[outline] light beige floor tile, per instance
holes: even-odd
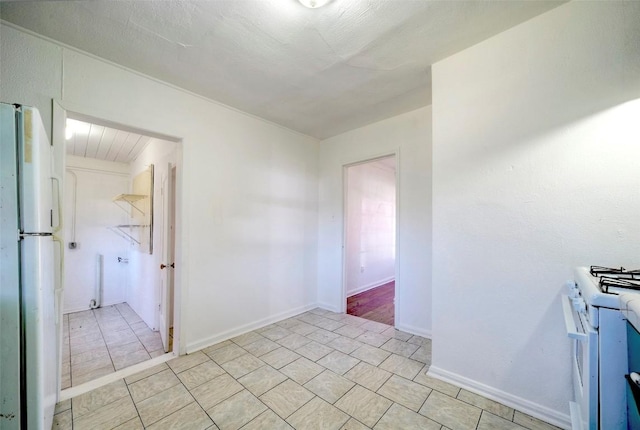
[[[285,419],[294,412],[314,397],[315,395],[300,385],[290,380],[286,381],[270,390],[261,396],[260,400],[281,417]]]
[[[391,355],[391,353],[372,346],[366,344],[361,346],[350,354],[355,357],[372,365],[377,366],[383,362],[387,358]]]
[[[149,430],[204,430],[214,424],[209,417],[201,407],[195,402],[193,402],[188,405],[146,428]]]
[[[52,430],[72,430],[72,415],[71,410],[67,410],[54,415],[52,425]]]
[[[311,313],[322,316],[335,315],[335,313],[326,309],[320,308],[321,307],[317,307],[309,311]],[[341,314],[336,314],[339,315]]]
[[[408,379],[412,379],[416,377],[423,367],[422,363],[403,357],[392,353],[386,360],[378,366],[383,369]]]
[[[294,333],[289,330],[283,327],[275,326],[270,329],[262,332],[261,331],[261,335],[273,341],[277,341],[290,335]]]
[[[265,411],[242,428],[242,430],[292,430],[294,429],[290,426],[276,414],[270,410]]]
[[[266,338],[263,338],[259,340],[242,347],[247,351],[253,355],[259,357],[276,349],[280,347],[280,345],[273,341]]]
[[[339,336],[339,337],[332,340],[327,344],[329,346],[346,354],[350,354],[362,346],[362,342],[357,341],[348,337],[343,336]]]
[[[331,348],[315,341],[313,341],[295,350],[297,353],[315,362],[335,350]]]
[[[422,405],[432,391],[432,389],[393,374],[377,392],[379,394],[415,412],[419,411]]]
[[[351,325],[345,325],[337,329],[333,332],[350,338],[356,338],[361,335],[365,333],[365,330],[362,329],[358,327],[355,327]]]
[[[299,322],[301,323],[288,328],[293,332],[304,336],[305,336],[317,330],[319,330],[319,328],[313,325],[302,322]]]
[[[344,317],[341,321],[349,325],[360,327],[368,322],[369,322],[369,320],[351,315],[345,315],[345,319]]]
[[[137,403],[143,400],[151,397],[180,383],[179,379],[176,376],[169,368],[165,370],[129,385],[129,389],[132,399]]]
[[[69,356],[70,362],[72,365],[76,365],[80,363],[90,361],[101,358],[109,360],[109,352],[106,345],[103,345],[91,350]]]
[[[221,364],[221,367],[233,377],[237,379],[265,365],[265,363],[259,359],[252,355],[247,353],[239,357]]]
[[[243,387],[237,381],[227,374],[224,374],[198,386],[191,391],[192,394],[201,406],[206,410],[212,407],[243,389]]]
[[[149,360],[151,357],[147,351],[143,347],[143,349],[136,350],[126,354],[120,357],[112,357],[113,363],[116,370],[118,370]]]
[[[323,344],[327,344],[332,341],[340,337],[340,335],[330,331],[319,328],[317,330],[307,335],[307,338],[311,339],[319,343]]]
[[[127,384],[131,384],[142,379],[147,378],[147,377],[160,372],[168,368],[165,362],[160,364],[152,367],[143,371],[134,374],[124,379]]]
[[[277,339],[277,343],[291,350],[294,350],[311,342],[312,341],[304,336],[294,333],[293,333],[283,338],[278,340]]]
[[[339,429],[342,430],[372,430],[368,427],[353,418],[351,418]]]
[[[302,322],[311,322],[306,319],[313,318],[320,318],[317,316],[310,315],[305,314],[301,314],[301,315],[276,322],[275,324],[281,327],[289,329],[298,325]]]
[[[367,363],[361,362],[345,374],[344,377],[357,383],[373,391],[377,391],[392,375],[391,373]]]
[[[462,430],[471,429],[475,429],[478,424],[481,412],[481,409],[458,400],[437,391],[432,391],[419,412],[421,414],[448,427]]]
[[[78,344],[74,345],[74,338],[71,338],[70,345],[70,356],[72,356],[103,347],[105,346],[105,342],[102,338],[101,334],[98,332],[95,337],[97,339],[84,341],[79,339]]]
[[[177,375],[178,377],[188,390],[190,390],[225,373],[223,369],[212,361],[208,359],[206,361],[182,372]]]
[[[431,349],[426,346],[420,346],[410,357],[411,359],[425,363],[431,363]]]
[[[315,325],[317,323],[323,320],[321,316],[307,312],[289,320],[293,320],[297,319],[297,320],[306,322],[306,323]],[[281,326],[285,327],[287,326],[280,323],[276,323],[279,325],[283,325]],[[287,321],[282,322],[286,324]]]
[[[99,356],[91,360],[71,365],[71,370],[72,374],[77,375],[81,375],[113,364],[109,355],[105,356]]]
[[[391,327],[388,329],[381,333],[391,337],[405,342],[409,340],[413,335],[394,328],[395,327]]]
[[[421,346],[428,342],[431,340],[417,335],[415,335],[408,339],[407,342]]]
[[[296,382],[302,385],[323,371],[323,367],[303,357],[281,368],[280,371]]]
[[[475,394],[463,389],[462,388],[456,398],[458,399],[487,411],[493,414],[510,421],[513,420],[514,413],[513,409],[504,405],[479,395]]]
[[[266,365],[255,370],[240,378],[238,381],[252,393],[256,396],[260,396],[266,392],[287,379],[285,375],[272,368],[271,366]]]
[[[392,326],[373,321],[368,321],[361,325],[360,327],[365,330],[375,332],[380,334]]]
[[[112,364],[110,364],[103,367],[91,370],[86,371],[82,373],[78,374],[72,370],[71,379],[72,385],[76,386],[109,374],[114,373],[115,370]]]
[[[413,381],[421,384],[445,394],[456,398],[460,390],[460,388],[454,385],[445,382],[435,378],[431,377],[426,374],[428,367],[425,366],[416,376]]]
[[[205,353],[218,364],[221,365],[236,358],[241,356],[247,353],[245,350],[233,343],[230,344],[215,350]]]
[[[335,403],[335,406],[369,427],[373,427],[378,420],[382,417],[392,404],[391,401],[363,387],[357,385]]]
[[[252,331],[233,338],[230,340],[242,347],[251,343],[264,339],[264,337],[258,333],[254,332],[256,331]]]
[[[391,338],[379,348],[394,353],[401,356],[408,357],[415,353],[419,346],[415,345],[396,339]]]
[[[333,320],[326,318],[321,318],[320,320],[313,324],[317,327],[319,327],[329,331],[333,331],[343,326],[345,324],[344,323]]]
[[[227,346],[229,345],[233,345],[234,344],[230,340],[226,340],[207,347],[201,350],[204,353],[209,356],[212,352]]]
[[[147,427],[193,402],[193,398],[182,384],[178,384],[159,393],[151,397],[136,403],[136,407],[139,415],[145,427]]]
[[[395,430],[399,429],[406,430],[440,430],[441,425],[417,413],[397,404],[393,404],[378,422],[375,426],[373,430]]]
[[[200,364],[205,362],[210,361],[209,357],[201,351],[198,351],[187,355],[183,355],[168,361],[167,363],[170,368],[177,374],[196,366]]]
[[[124,423],[114,428],[113,430],[144,430],[144,427],[139,417],[135,417],[135,418]]]
[[[267,409],[267,407],[247,390],[243,390],[215,406],[207,411],[209,415],[222,430],[236,430],[248,423]]]
[[[378,348],[382,346],[386,342],[389,340],[389,337],[378,333],[369,331],[366,331],[355,339],[364,343]]]
[[[56,414],[60,413],[69,409],[71,409],[71,399],[67,399],[67,400],[57,403],[54,410],[54,414]]]
[[[337,374],[342,375],[348,371],[361,361],[339,351],[334,351],[321,359],[317,361],[317,363],[331,370]]]
[[[124,380],[119,380],[112,383],[98,388],[76,397],[72,399],[72,407],[74,420],[103,407],[119,399],[130,396]]]
[[[304,387],[308,389],[326,401],[332,404],[334,403],[352,388],[355,384],[351,381],[344,378],[336,374],[329,370],[326,370],[305,384]]]
[[[261,361],[262,360],[276,369],[279,369],[292,362],[300,358],[300,355],[284,347],[280,347],[280,348],[272,351],[260,357]]]
[[[479,423],[476,430],[526,430],[526,428],[509,420],[504,419],[489,412],[483,409]]]
[[[74,420],[73,425],[74,430],[89,430],[110,429],[124,423],[137,417],[137,411],[130,397],[126,396],[79,418]]]
[[[514,422],[532,430],[558,430],[558,427],[552,425],[543,421],[523,413],[515,410],[513,422]]]
[[[318,397],[316,397],[299,409],[288,418],[287,422],[296,429],[313,430],[327,430],[340,429],[342,425],[348,421],[349,416],[343,412]]]
[[[105,343],[110,346],[122,345],[130,343],[139,341],[139,340],[135,333],[128,327],[124,329],[117,331],[109,331],[102,334]]]

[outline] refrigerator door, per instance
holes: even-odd
[[[52,201],[53,190],[52,185],[52,150],[41,119],[38,110],[30,107],[22,106],[22,113],[19,117],[18,132],[17,138],[20,143],[18,147],[19,165],[20,213],[21,232],[26,233],[52,233],[53,206]]]
[[[15,111],[12,105],[0,104],[0,111],[0,364],[0,429],[17,430],[21,428],[20,399],[20,295],[19,249],[18,242],[18,218],[17,151],[15,119]]]
[[[57,328],[55,312],[53,237],[49,236],[27,236],[20,241],[22,294],[22,310],[25,335],[24,340],[25,364],[27,429],[50,429],[57,397]]]

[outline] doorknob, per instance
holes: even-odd
[[[161,270],[166,268],[167,267],[166,265],[161,263],[160,266],[160,268]]]
[[[166,268],[167,267],[175,268],[175,263],[171,263],[170,265],[166,265],[161,263],[160,266],[160,268],[161,270]]]

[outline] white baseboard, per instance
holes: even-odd
[[[395,276],[391,276],[391,277],[376,281],[360,287],[354,290],[348,291],[347,292],[347,297],[351,297],[352,296],[369,290],[378,287],[395,280]]]
[[[186,344],[185,350],[187,354],[192,353],[201,349],[257,329],[282,320],[305,312],[319,306],[318,304],[315,303],[303,306],[278,313],[256,321],[240,326],[215,335]]]
[[[335,307],[335,306],[326,303],[322,303],[322,302],[317,304],[317,307],[336,313],[342,313],[342,310]]]
[[[85,311],[89,310],[93,310],[89,307],[88,306],[84,307],[75,309],[64,309],[63,311],[63,315],[66,314]],[[115,301],[107,303],[101,303],[100,308],[119,304],[127,302],[125,301],[127,300],[124,300],[120,301]]]
[[[570,416],[514,395],[448,371],[431,365],[428,371],[427,375],[455,385],[474,393],[498,402],[539,419],[564,429],[571,429],[571,425]]]
[[[432,338],[432,333],[430,330],[426,330],[421,328],[410,325],[406,325],[401,323],[396,323],[395,328],[404,332],[430,339]]]

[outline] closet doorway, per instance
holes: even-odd
[[[173,350],[174,303],[175,235],[178,214],[176,210],[179,142],[123,126],[67,112],[66,124],[65,189],[63,220],[65,227],[63,317],[61,349],[61,389],[79,385],[164,354]]]
[[[394,155],[345,166],[345,251],[344,276],[347,313],[353,315],[393,326],[395,322],[396,239],[396,156]]]

